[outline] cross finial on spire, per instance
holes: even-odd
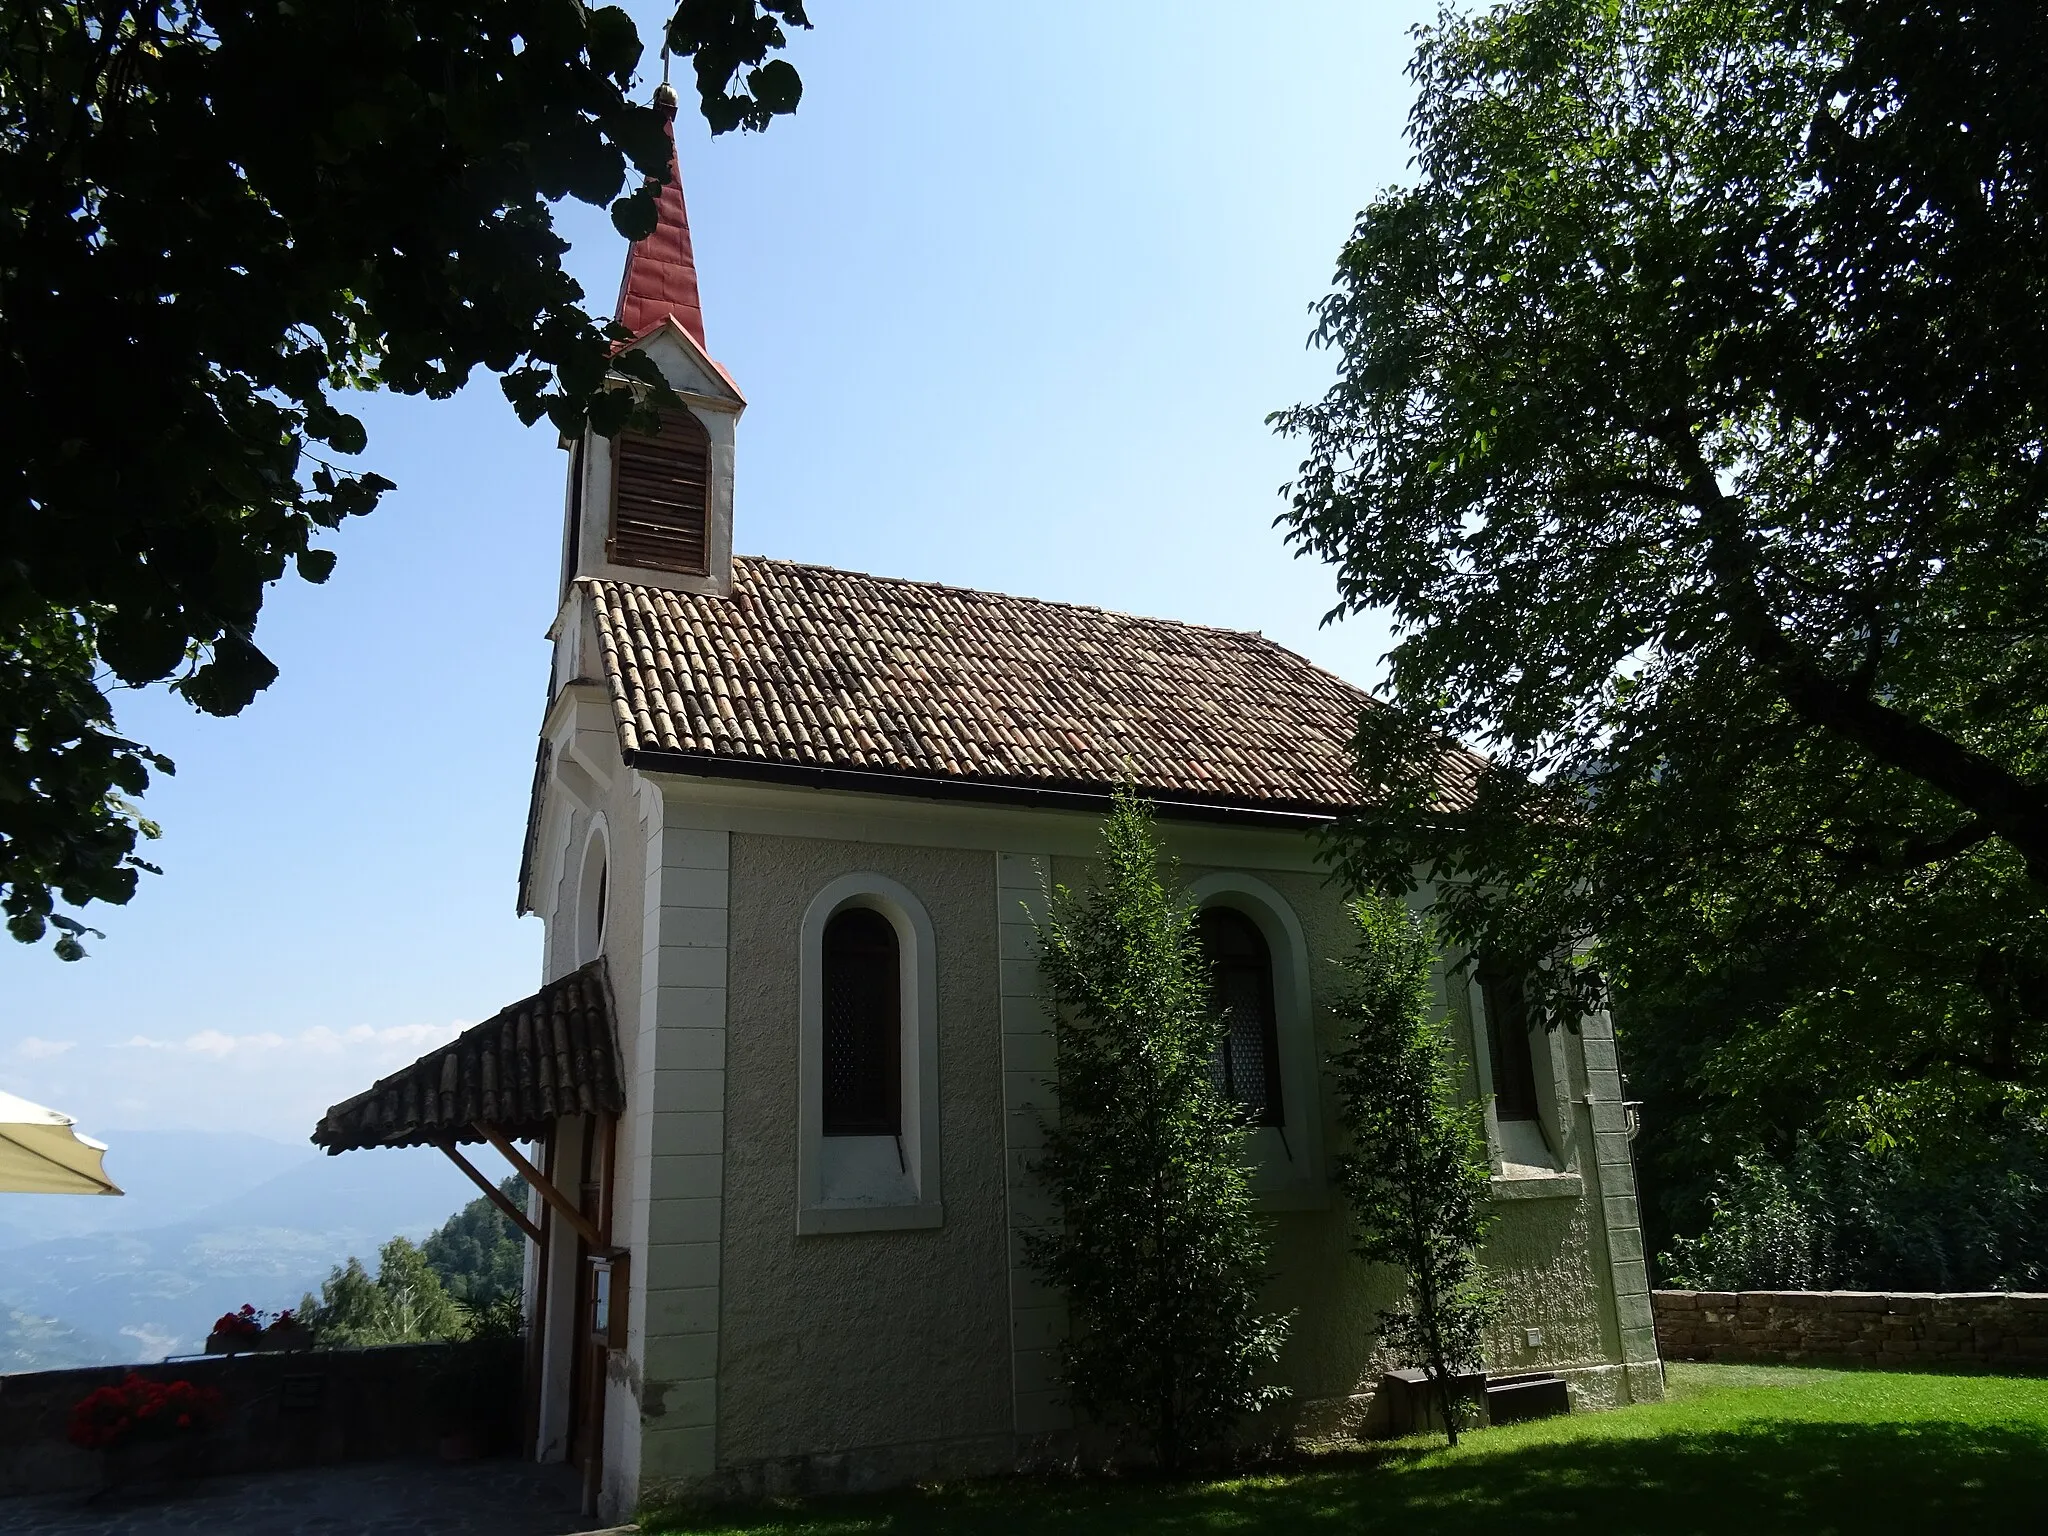
[[[652,233],[632,245],[627,255],[616,312],[616,320],[637,337],[671,316],[702,348],[706,341],[691,237],[674,146],[674,125],[678,96],[665,79],[654,91],[653,104],[662,115],[670,144],[670,175],[657,196],[657,221]]]

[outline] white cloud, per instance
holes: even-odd
[[[442,1024],[364,1025],[236,1032],[211,1027],[176,1035],[135,1034],[108,1044],[75,1051],[69,1042],[23,1040],[5,1055],[13,1067],[3,1075],[7,1089],[33,1101],[56,1105],[78,1118],[83,1129],[240,1128],[298,1143],[306,1136],[323,1111],[459,1034],[467,1021]]]
[[[363,1060],[380,1060],[396,1055],[418,1055],[446,1042],[469,1026],[460,1021],[446,1025],[405,1025],[380,1028],[362,1025],[337,1030],[321,1025],[288,1036],[272,1031],[235,1035],[209,1028],[175,1039],[160,1039],[137,1034],[113,1044],[109,1049],[181,1052],[222,1060],[268,1056],[277,1052],[298,1052],[327,1057],[350,1057]],[[70,1047],[68,1043],[40,1042],[54,1048],[41,1053],[48,1056]]]

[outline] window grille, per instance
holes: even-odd
[[[877,911],[856,907],[835,914],[826,925],[823,938],[823,1098],[822,1131],[826,1136],[897,1135],[901,1133],[900,1036],[900,963],[897,934],[889,920]]]
[[[1213,1005],[1226,1027],[1211,1071],[1224,1094],[1245,1108],[1256,1125],[1276,1127],[1284,1125],[1272,959],[1266,940],[1252,919],[1232,908],[1210,907],[1201,913],[1200,936],[1205,959],[1210,967]]]

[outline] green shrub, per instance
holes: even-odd
[[[1084,896],[1059,888],[1040,931],[1040,968],[1057,1017],[1059,1121],[1046,1127],[1046,1150],[1034,1169],[1063,1207],[1063,1223],[1026,1234],[1026,1259],[1068,1298],[1072,1334],[1061,1355],[1062,1379],[1072,1406],[1084,1415],[1134,1431],[1169,1470],[1225,1443],[1246,1414],[1278,1399],[1283,1389],[1255,1384],[1256,1374],[1276,1358],[1289,1319],[1259,1310],[1269,1240],[1251,1193],[1245,1115],[1222,1092],[1213,1070],[1225,1028],[1213,1005],[1191,905],[1177,896],[1178,876],[1161,858],[1149,809],[1127,792],[1118,795],[1105,825],[1096,879]]]

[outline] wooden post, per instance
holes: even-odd
[[[474,1128],[500,1152],[558,1214],[593,1248],[609,1247],[598,1229],[568,1197],[526,1159],[508,1139],[494,1127],[479,1123]]]

